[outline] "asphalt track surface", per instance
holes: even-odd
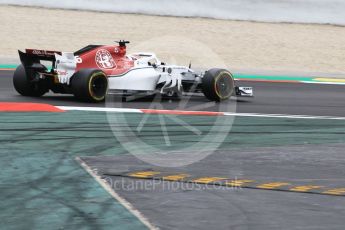
[[[242,113],[288,114],[305,115],[334,116],[345,116],[345,102],[344,98],[345,92],[345,86],[341,85],[302,84],[298,83],[274,83],[250,82],[242,81],[237,83],[240,86],[250,86],[254,87],[255,98],[244,98],[234,99],[229,102],[233,104],[236,100],[236,111]],[[100,104],[77,102],[72,95],[62,95],[50,93],[40,98],[22,97],[13,89],[12,78],[13,71],[0,71],[0,97],[2,101],[13,102],[37,102],[63,106],[70,106],[105,107],[104,103]],[[223,111],[219,104],[215,104],[210,103],[206,107],[202,105],[208,102],[203,96],[192,97],[186,102],[185,100],[179,101],[172,101],[163,100],[160,104],[162,109],[198,110],[215,111]],[[152,98],[142,99],[114,105],[129,108],[148,109],[152,104]]]
[[[301,147],[259,148],[252,150],[244,148],[236,151],[219,151],[200,162],[182,168],[166,169],[159,168],[144,164],[131,155],[116,157],[86,157],[82,159],[91,167],[98,169],[98,173],[110,184],[113,189],[130,202],[158,227],[162,229],[251,229],[273,229],[344,229],[345,197],[280,191],[212,186],[199,185],[164,181],[160,183],[156,181],[122,177],[118,176],[124,172],[134,170],[143,171],[155,169],[159,171],[166,170],[171,171],[170,175],[189,174],[204,177],[214,176],[253,179],[260,179],[268,181],[325,185],[330,183],[344,185],[344,175],[341,164],[333,163],[336,159],[340,162],[344,162],[342,151],[345,145],[327,145],[329,146]]]
[[[276,182],[285,182],[298,185],[316,185],[335,188],[345,188],[344,155],[345,123],[341,121],[314,120],[266,119],[237,118],[234,133],[241,137],[233,148],[224,142],[223,147],[203,160],[188,166],[170,169],[153,166],[143,162],[129,154],[114,156],[80,157],[90,168],[97,169],[99,175],[106,177],[113,185],[117,182],[124,186],[112,188],[127,200],[156,226],[162,229],[293,229],[344,229],[345,197],[325,195],[317,192],[313,194],[287,191],[283,189],[273,191],[258,189],[217,189],[213,188],[180,186],[168,187],[169,182],[158,183],[154,188],[145,189],[141,188],[132,189],[133,183],[142,180],[120,176],[129,172],[153,170],[175,174],[185,173],[199,177],[226,177],[255,180],[261,183]],[[256,97],[237,100],[237,112],[247,113],[290,114],[328,116],[345,116],[345,86],[289,83],[240,82],[239,84],[254,87]],[[72,96],[50,94],[40,98],[27,98],[18,95],[12,87],[12,71],[0,71],[0,87],[1,101],[12,102],[37,102],[67,106],[106,106],[102,104],[77,103]],[[196,97],[189,100],[183,109],[198,108],[202,110],[217,111],[221,109],[218,104],[205,108],[201,106],[207,101],[202,97]],[[121,104],[121,106],[141,109],[149,108],[152,104],[149,98],[137,101]],[[181,102],[162,101],[163,109],[177,109]],[[148,126],[150,133],[156,133],[154,127]],[[236,139],[236,135],[227,137]],[[235,103],[235,99],[228,103]],[[251,144],[252,139],[257,142]],[[137,115],[133,115],[133,121]]]

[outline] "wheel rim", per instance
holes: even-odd
[[[94,75],[96,76],[92,77],[90,84],[90,90],[92,95],[94,99],[99,100],[100,100],[104,99],[107,89],[107,80],[105,76],[103,75]]]
[[[231,75],[230,75],[227,73],[222,73],[216,78],[215,87],[217,95],[221,98],[219,99],[225,99],[231,96],[233,89],[233,81]]]

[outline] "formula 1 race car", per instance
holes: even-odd
[[[13,83],[16,90],[20,95],[38,97],[43,95],[50,90],[55,93],[70,94],[74,94],[76,98],[84,101],[95,102],[99,102],[104,101],[107,94],[111,92],[126,95],[133,95],[139,93],[154,94],[159,93],[168,97],[179,97],[185,93],[203,93],[209,100],[218,102],[229,98],[233,95],[240,96],[253,96],[253,91],[251,87],[236,87],[234,84],[234,79],[232,75],[228,70],[215,68],[198,74],[189,67],[172,65],[168,65],[160,61],[154,53],[137,53],[129,55],[126,54],[126,45],[129,41],[119,41],[117,45],[89,45],[73,53],[32,49],[26,49],[26,53],[18,51],[22,65],[17,67],[13,77]],[[41,61],[51,61],[52,65],[49,70]]]

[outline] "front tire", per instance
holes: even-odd
[[[90,102],[100,102],[104,101],[107,93],[108,87],[108,80],[106,75],[103,71],[96,69],[82,69],[73,75],[71,85],[74,96],[80,100]]]
[[[27,72],[23,65],[19,65],[16,69],[13,76],[13,84],[16,91],[20,94],[24,96],[38,97],[43,96],[47,91],[48,93],[48,89],[44,82],[40,81],[35,82],[29,81],[34,79],[36,72],[32,71],[29,71],[32,73]],[[45,70],[45,67],[41,67],[44,68]]]
[[[234,89],[234,80],[232,74],[228,71],[229,70],[213,68],[215,69],[211,69],[206,72],[202,79],[202,91],[207,99],[218,102],[229,99],[233,93]]]

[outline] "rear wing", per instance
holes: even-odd
[[[56,83],[69,84],[71,78],[75,72],[77,63],[74,54],[72,53],[56,51],[41,50],[31,49],[26,49],[25,53],[19,50],[18,51],[22,65],[24,66],[26,72],[32,73],[32,72],[40,74],[40,77],[45,76],[53,76]],[[41,61],[48,61],[52,62],[51,67],[41,63]]]
[[[26,48],[25,53],[19,50],[18,51],[21,62],[24,66],[25,67],[34,67],[36,63],[37,64],[41,64],[40,63],[41,60],[46,61],[51,61],[53,67],[55,64],[56,59],[55,58],[55,54],[57,54],[61,55],[63,53],[59,51],[56,51],[40,50],[34,49],[27,49]]]

